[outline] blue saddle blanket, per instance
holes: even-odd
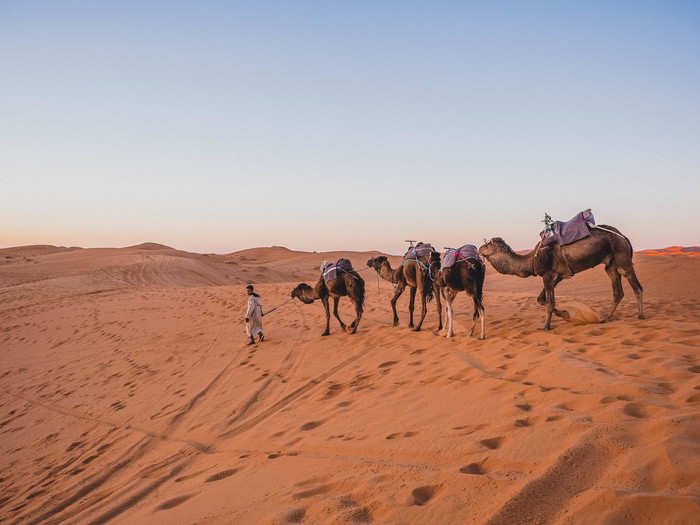
[[[590,227],[595,226],[595,220],[590,208],[579,213],[567,222],[557,221],[553,222],[551,228],[543,230],[540,234],[543,247],[557,241],[560,245],[567,245],[590,236]]]
[[[408,259],[419,259],[423,257],[428,256],[435,251],[432,245],[428,243],[419,242],[413,247],[409,249],[403,257],[404,261]]]
[[[465,261],[471,265],[478,264],[483,264],[480,256],[478,252],[478,249],[475,245],[467,244],[458,249],[448,248],[443,255],[441,263],[441,268],[449,268],[459,261]]]
[[[349,272],[353,271],[353,267],[349,259],[341,258],[335,263],[329,263],[324,266],[322,270],[322,275],[325,283],[334,280],[338,277],[338,272],[343,272],[341,271]]]

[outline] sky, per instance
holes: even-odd
[[[614,225],[630,237],[635,249],[700,244],[700,5],[696,2],[403,2],[336,2],[158,2],[0,1],[0,247],[30,244],[123,246],[152,241],[191,251],[225,253],[249,247],[279,245],[305,250],[378,250],[402,254],[405,238],[429,241],[438,247],[480,243],[485,237],[502,236],[515,250],[535,246],[545,212],[562,221],[589,207],[599,223]]]

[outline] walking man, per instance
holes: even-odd
[[[263,317],[262,306],[259,298],[260,296],[254,290],[254,286],[249,284],[246,288],[248,297],[248,304],[245,318],[246,326],[246,332],[250,339],[247,345],[251,345],[255,344],[254,336],[259,335],[259,342],[263,342],[264,338],[262,327],[262,315]]]

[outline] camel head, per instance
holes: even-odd
[[[367,266],[374,269],[375,271],[379,271],[384,263],[388,260],[386,256],[378,256],[367,261]]]
[[[291,298],[297,298],[305,304],[310,304],[314,302],[312,298],[313,290],[307,283],[301,283],[292,290],[291,294]]]
[[[512,251],[502,238],[498,237],[495,237],[490,239],[486,239],[483,245],[479,249],[479,254],[487,259],[488,259],[498,253],[505,252],[510,252]]]

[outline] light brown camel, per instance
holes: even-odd
[[[294,288],[291,293],[292,298],[297,298],[305,304],[311,304],[317,299],[321,300],[325,309],[326,323],[325,330],[322,335],[326,336],[330,334],[330,322],[329,297],[333,297],[333,312],[343,330],[353,334],[356,332],[362,315],[365,295],[364,281],[360,275],[353,270],[347,271],[338,270],[336,279],[325,282],[322,275],[313,289],[307,283],[301,283]],[[342,296],[347,296],[353,302],[356,312],[356,318],[348,328],[340,318],[338,312],[338,303]]]
[[[514,275],[521,277],[542,276],[544,289],[538,298],[538,302],[547,306],[544,330],[550,330],[552,312],[565,318],[566,314],[556,310],[554,289],[560,281],[603,263],[612,283],[613,293],[613,304],[610,312],[603,322],[611,320],[618,305],[624,296],[621,280],[621,275],[625,276],[636,295],[639,320],[644,318],[642,297],[643,289],[637,278],[632,261],[633,251],[630,241],[615,228],[607,225],[600,225],[592,228],[589,236],[566,246],[557,245],[545,247],[538,243],[534,250],[524,255],[517,254],[500,238],[493,238],[480,247],[479,251],[499,273]]]
[[[427,302],[436,296],[437,309],[439,320],[439,330],[443,329],[442,316],[442,305],[437,284],[432,281],[430,273],[425,270],[435,264],[434,257],[419,258],[420,264],[416,260],[408,259],[404,261],[400,267],[393,270],[386,256],[378,256],[367,261],[367,266],[374,269],[381,278],[394,284],[394,294],[391,300],[391,304],[393,312],[393,326],[398,326],[399,320],[396,308],[396,302],[408,285],[410,289],[409,310],[409,327],[416,331],[420,330],[427,311]],[[415,328],[413,318],[416,293],[420,295],[422,308],[420,321]],[[439,268],[439,254],[437,260]]]
[[[483,286],[485,275],[485,264],[479,260],[473,259],[462,259],[458,258],[451,267],[441,268],[435,272],[434,280],[439,287],[446,300],[447,320],[446,338],[454,336],[453,322],[454,318],[453,301],[459,291],[465,291],[473,300],[474,306],[473,323],[469,336],[473,336],[476,326],[477,320],[480,320],[481,327],[480,340],[486,339],[485,320],[485,312],[482,300],[483,296]]]

